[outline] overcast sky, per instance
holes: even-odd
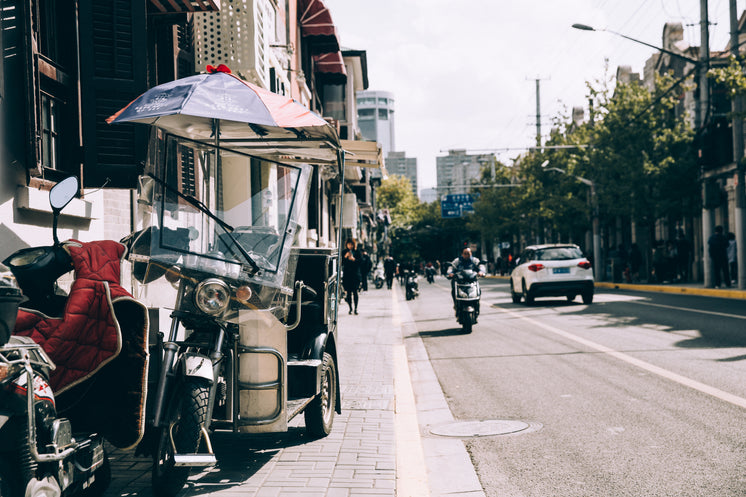
[[[542,135],[546,136],[553,118],[576,106],[586,106],[587,82],[603,78],[606,58],[611,76],[621,64],[631,66],[633,71],[642,73],[644,62],[655,50],[609,33],[580,31],[570,27],[575,22],[608,29],[657,46],[661,45],[664,22],[682,22],[686,41],[692,47],[700,44],[700,0],[694,0],[385,0],[324,0],[332,15],[343,47],[367,51],[369,89],[393,92],[396,102],[396,149],[418,159],[419,189],[436,186],[435,158],[450,149],[464,149],[478,153],[484,150],[532,146],[536,141],[536,79],[540,79],[540,95]],[[729,39],[729,0],[709,0],[710,49],[722,50]],[[507,162],[521,153],[521,149],[498,152],[498,158]],[[738,13],[743,11],[746,0],[738,0]]]

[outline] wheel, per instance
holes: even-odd
[[[574,294],[568,294],[567,297],[568,302],[572,302],[576,297],[578,295]]]
[[[594,293],[593,290],[589,290],[591,291],[586,291],[582,293],[582,300],[584,304],[588,305],[592,304],[593,300]]]
[[[0,456],[0,497],[13,497],[24,494],[21,489],[22,485],[20,474],[20,470],[17,467],[16,461],[17,457],[11,456],[6,457],[6,456]]]
[[[523,298],[527,306],[528,305],[533,305],[534,301],[534,299],[533,295],[531,295],[527,289],[526,284],[524,279],[522,282],[522,286]]]
[[[513,281],[511,277],[510,284],[510,290],[512,301],[515,305],[521,302],[521,294],[515,292],[513,286]]]
[[[309,435],[316,438],[321,438],[325,437],[331,433],[335,413],[338,400],[337,397],[337,374],[336,365],[333,358],[329,353],[325,352],[323,356],[321,390],[314,400],[308,406],[304,411],[304,415],[306,430]]]
[[[203,382],[192,379],[186,379],[182,385],[176,389],[169,403],[169,409],[168,424],[160,429],[157,448],[153,460],[152,482],[153,492],[158,497],[173,497],[183,488],[190,473],[190,467],[182,466],[178,467],[174,466],[174,455],[169,434],[169,430],[172,434],[174,443],[179,453],[194,453],[198,451],[201,438],[201,426],[206,422],[210,387]]]
[[[472,331],[472,322],[470,316],[465,316],[463,320],[462,329],[464,334],[470,334]]]
[[[407,289],[406,292],[406,300],[412,300],[413,298],[413,292],[409,289]]]

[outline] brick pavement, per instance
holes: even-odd
[[[338,497],[396,495],[396,459],[394,369],[394,347],[401,342],[401,329],[392,322],[392,301],[390,291],[372,289],[360,296],[360,315],[348,315],[346,303],[342,303],[339,324],[339,370],[342,394],[342,414],[336,416],[332,433],[324,439],[313,440],[306,436],[301,415],[293,421],[287,433],[256,436],[219,433],[213,439],[218,465],[193,475],[181,496],[209,495],[255,497],[313,496]],[[105,497],[150,497],[150,459],[135,458],[132,452],[113,450],[110,454],[113,481]]]

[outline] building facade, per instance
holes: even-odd
[[[386,169],[389,174],[403,176],[409,180],[414,194],[418,195],[417,166],[417,158],[406,158],[406,152],[397,152],[391,151],[386,157]]]
[[[472,184],[478,182],[481,177],[482,169],[489,164],[494,164],[494,155],[486,154],[467,154],[466,150],[460,149],[448,150],[448,155],[444,156],[436,157],[436,186],[439,196],[450,194],[468,193]]]

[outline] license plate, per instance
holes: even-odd
[[[553,274],[567,274],[570,272],[570,268],[566,267],[561,267],[563,268],[554,268],[553,270]]]

